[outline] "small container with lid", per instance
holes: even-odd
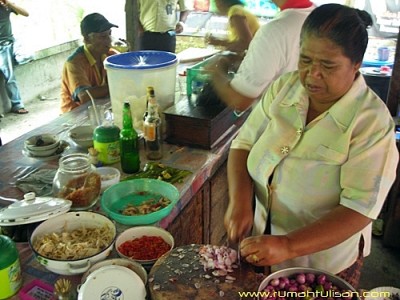
[[[102,125],[95,128],[93,136],[94,145],[94,149],[98,152],[98,160],[103,164],[111,164],[116,163],[120,161],[120,142],[119,138],[120,130],[117,126],[114,125],[112,121],[107,120]]]
[[[100,194],[101,184],[101,180],[100,175],[95,172],[96,168],[90,163],[90,159],[87,154],[79,153],[73,153],[60,158],[59,163],[59,167],[53,181],[53,195],[56,197],[72,201],[71,210],[83,210],[89,208],[95,204]]]
[[[0,299],[6,299],[16,294],[21,287],[22,283],[22,277],[19,256],[19,254],[15,244],[9,237],[0,234],[0,288]]]

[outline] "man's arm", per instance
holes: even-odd
[[[30,15],[29,14],[28,11],[12,2],[11,2],[7,0],[0,0],[0,5],[4,6],[6,8],[10,9],[16,13],[16,14],[21,15],[26,17]]]

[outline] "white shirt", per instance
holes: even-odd
[[[302,25],[309,14],[316,6],[311,6],[310,8],[300,9],[286,9],[278,13],[276,17],[261,27],[256,33],[250,45],[247,53],[238,70],[230,84],[233,89],[243,95],[252,98],[257,98],[262,94],[269,84],[283,74],[297,69],[300,47],[300,33]]]
[[[350,90],[327,111],[305,126],[309,102],[307,95],[299,80],[297,71],[283,76],[273,83],[251,113],[230,147],[249,150],[247,165],[249,172],[255,183],[256,207],[253,234],[263,234],[266,222],[268,206],[271,211],[271,229],[273,235],[282,235],[312,223],[340,204],[372,219],[377,218],[391,186],[395,179],[398,159],[398,151],[395,143],[394,122],[385,104],[366,84],[362,75],[358,76]],[[273,270],[297,266],[318,268],[336,274],[353,264],[357,258],[360,235],[364,234],[365,244],[364,255],[368,255],[370,250],[371,228],[368,227],[341,243],[329,249],[306,256],[296,258],[273,267]],[[268,186],[268,179],[273,174],[272,182]]]

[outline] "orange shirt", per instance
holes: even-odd
[[[63,67],[61,89],[61,112],[64,113],[72,110],[81,104],[78,97],[79,93],[95,86],[102,86],[107,84],[106,70],[104,68],[99,70],[96,64],[96,61],[86,47],[87,46],[79,46],[68,58]],[[118,53],[115,49],[110,49],[108,53],[102,58],[103,60],[107,57]]]

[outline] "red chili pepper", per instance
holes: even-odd
[[[165,253],[170,250],[171,246],[160,237],[158,236],[142,236],[142,237],[131,240],[126,241],[119,246],[118,249],[122,254],[128,257],[139,260],[150,260],[157,259]]]

